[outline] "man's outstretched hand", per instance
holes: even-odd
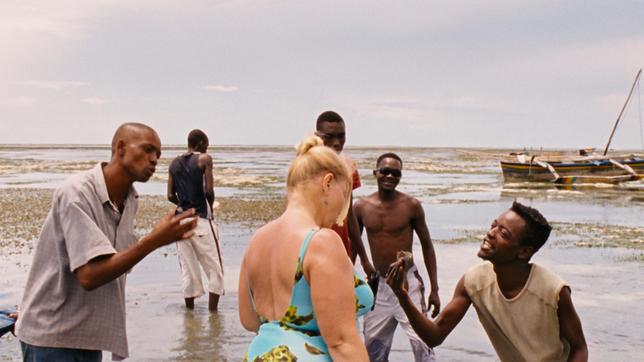
[[[398,260],[390,265],[389,269],[386,275],[386,280],[387,284],[391,287],[395,294],[399,297],[407,295],[408,291],[408,285],[406,277],[406,273],[404,269],[403,260]]]
[[[192,208],[177,215],[174,214],[174,211],[168,213],[160,220],[148,236],[149,243],[152,243],[155,249],[173,242],[189,238],[194,234],[194,230],[197,225],[198,216],[195,216],[195,209]]]

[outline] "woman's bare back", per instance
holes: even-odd
[[[279,320],[287,310],[291,299],[291,295],[295,280],[298,258],[301,246],[307,235],[313,228],[306,228],[284,219],[278,219],[260,228],[250,241],[245,261],[249,285],[253,293],[256,310],[259,315],[269,320]]]

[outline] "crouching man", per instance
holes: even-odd
[[[486,261],[466,272],[456,286],[453,298],[434,321],[427,319],[415,306],[408,296],[404,269],[401,261],[392,264],[387,275],[387,282],[393,289],[412,326],[422,340],[430,346],[440,345],[461,320],[472,303],[476,310],[480,321],[488,335],[501,361],[588,361],[588,352],[580,320],[573,305],[569,286],[555,274],[536,264],[530,263],[531,258],[547,240],[552,227],[536,209],[514,202],[510,209],[500,215],[494,220],[479,249],[478,256]]]

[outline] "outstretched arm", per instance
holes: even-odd
[[[350,206],[347,219],[348,223],[349,237],[350,238],[352,247],[359,256],[361,261],[362,266],[367,278],[371,278],[375,275],[376,271],[368,257],[361,236],[363,227],[361,222],[358,221],[358,209],[353,204],[353,198],[351,194]]]
[[[414,217],[412,221],[414,229],[420,240],[425,266],[428,272],[431,286],[430,293],[428,299],[428,308],[433,309],[431,315],[432,317],[436,317],[440,311],[440,299],[438,294],[437,267],[436,257],[434,247],[430,235],[428,227],[426,223],[424,210],[421,203],[417,200],[414,200],[415,208]]]
[[[92,290],[101,286],[119,277],[130,269],[139,262],[146,256],[156,249],[172,242],[188,238],[192,236],[197,223],[196,219],[185,222],[181,222],[190,217],[194,216],[194,209],[190,209],[180,214],[174,216],[174,212],[168,213],[155,227],[152,232],[126,249],[113,254],[102,255],[95,258],[74,270],[75,275],[84,289],[88,290]]]
[[[560,328],[560,333],[563,338],[567,340],[570,345],[570,352],[568,361],[588,361],[588,351],[586,342],[579,317],[578,316],[572,302],[570,290],[568,287],[563,287],[560,293],[557,313],[558,313]]]
[[[387,277],[387,283],[390,285],[397,297],[414,330],[418,335],[428,346],[433,347],[440,345],[462,319],[470,306],[471,300],[465,290],[463,276],[459,281],[454,292],[453,298],[434,321],[429,320],[416,307],[407,293],[406,276],[402,263],[397,262],[390,267]]]

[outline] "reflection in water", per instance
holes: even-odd
[[[561,185],[549,183],[504,183],[501,192],[501,197],[525,197],[530,199],[551,200],[569,200],[599,202],[604,202],[608,204],[625,203],[644,203],[644,181],[638,181],[621,184],[583,184]]]
[[[179,334],[178,346],[173,351],[177,352],[176,360],[181,361],[209,360],[210,361],[221,361],[225,360],[221,347],[222,324],[220,315],[197,309],[193,311],[185,309],[183,317],[183,333]]]

